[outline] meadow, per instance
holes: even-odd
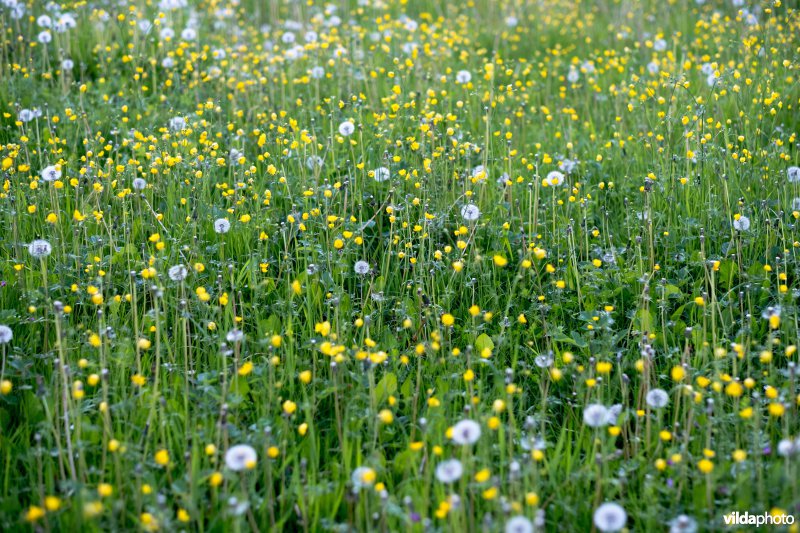
[[[407,531],[411,532],[532,531],[726,531],[725,514],[750,512],[784,522],[777,530],[797,531],[800,511],[800,386],[797,369],[800,283],[800,5],[792,0],[330,0],[79,0],[0,0],[0,531]]]

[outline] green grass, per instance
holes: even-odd
[[[727,512],[798,514],[799,389],[796,366],[800,181],[788,179],[798,163],[800,15],[795,2],[759,2],[736,8],[731,1],[604,2],[341,2],[335,12],[322,2],[190,1],[190,6],[160,13],[158,2],[133,2],[121,9],[93,0],[63,6],[77,26],[38,43],[43,3],[19,1],[26,15],[0,6],[0,322],[14,333],[4,345],[0,393],[0,528],[7,530],[402,530],[497,531],[521,514],[545,530],[591,530],[595,510],[606,501],[622,505],[630,530],[663,530],[684,513],[702,530],[722,529]],[[258,459],[240,472],[225,463],[226,450],[239,443],[254,447]],[[583,420],[588,405],[620,406],[619,415],[594,429]],[[466,418],[483,429],[475,444],[459,445],[449,432]],[[448,458],[461,460],[464,474],[450,485],[438,479],[436,467]],[[53,253],[39,260],[27,248],[36,238],[49,241]],[[645,398],[654,388],[666,391],[667,406],[655,409]],[[54,164],[62,175],[49,183],[39,173]],[[40,109],[41,117],[24,122],[22,109]],[[470,203],[481,213],[474,221],[461,214]],[[214,231],[220,218],[230,221],[230,232]],[[169,276],[175,265],[185,265],[187,277]],[[355,125],[351,136],[338,133],[345,120]],[[374,179],[381,166],[389,170],[388,181]],[[556,187],[550,172],[565,170]],[[456,82],[463,69],[472,81]]]

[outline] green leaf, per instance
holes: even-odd
[[[475,347],[478,353],[479,354],[483,353],[484,349],[488,348],[493,351],[494,344],[491,338],[487,334],[483,333],[476,339],[475,343]]]
[[[384,402],[388,397],[396,392],[397,388],[397,376],[393,373],[387,373],[376,386],[376,395],[378,403]]]

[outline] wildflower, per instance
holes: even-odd
[[[790,166],[787,170],[787,178],[790,183],[795,183],[800,182],[800,166]]]
[[[495,255],[494,254],[493,259],[494,264],[498,267],[503,267],[507,265],[508,261],[506,258],[500,255]]]
[[[457,459],[450,459],[439,464],[436,469],[436,476],[439,481],[446,484],[450,484],[460,479],[463,473],[463,467],[461,462]]]
[[[45,514],[45,510],[40,507],[35,505],[31,505],[28,510],[25,514],[25,520],[32,523],[37,521],[42,518]]]
[[[762,318],[768,320],[771,329],[776,329],[780,326],[781,316],[781,308],[778,306],[770,306],[765,309],[762,313]]]
[[[734,228],[738,231],[747,231],[750,227],[750,219],[745,216],[737,214],[733,222]]]
[[[619,531],[626,525],[627,519],[627,514],[623,507],[616,503],[612,502],[606,502],[598,507],[595,511],[593,517],[593,521],[596,527],[603,533]]]
[[[533,533],[535,530],[533,523],[526,517],[521,515],[513,517],[506,522],[505,529],[505,533]]]
[[[456,82],[459,84],[465,84],[470,82],[472,78],[472,74],[466,70],[461,70],[456,73]]]
[[[236,329],[231,329],[226,335],[226,340],[229,342],[234,343],[242,341],[244,337],[244,333],[240,330]]]
[[[231,225],[228,220],[223,218],[218,218],[220,219],[215,220],[214,225],[215,232],[219,234],[223,234],[227,233],[230,229]]]
[[[383,182],[388,180],[391,176],[389,168],[384,167],[379,167],[373,171],[374,180],[377,182]]]
[[[4,325],[0,325],[0,344],[6,344],[10,342],[13,337],[13,332],[10,327]]]
[[[41,170],[40,175],[44,181],[51,182],[60,179],[62,173],[55,165],[50,165]]]
[[[166,449],[162,449],[155,453],[155,462],[161,466],[165,466],[169,464],[170,457],[168,452]]]
[[[464,419],[453,426],[452,431],[452,439],[454,443],[461,445],[470,445],[475,443],[481,437],[481,426],[475,421],[468,419]]]
[[[286,400],[282,405],[283,410],[287,415],[291,415],[296,411],[297,407],[296,403],[289,400]]]
[[[696,520],[689,516],[684,514],[681,514],[668,523],[670,526],[669,533],[695,533],[698,528]]]
[[[554,361],[554,355],[552,351],[550,351],[545,354],[538,355],[534,358],[534,362],[537,367],[542,368],[548,368],[553,365]]]
[[[237,471],[241,471],[247,469],[251,469],[255,467],[257,460],[257,452],[252,446],[245,444],[239,444],[229,448],[225,454],[225,464],[230,470]]]
[[[313,171],[314,169],[319,168],[323,165],[323,159],[318,156],[309,156],[306,161],[306,165],[308,169]]]
[[[712,472],[714,467],[714,463],[708,459],[704,458],[698,462],[698,467],[699,471],[705,474],[708,474]]]
[[[358,260],[354,265],[354,269],[355,273],[361,275],[365,275],[369,273],[371,267],[368,262],[362,260]]]
[[[180,131],[187,128],[187,123],[186,118],[180,117],[175,117],[169,120],[169,129],[173,131]]]
[[[646,401],[649,406],[656,409],[665,407],[669,401],[669,397],[667,393],[662,389],[655,388],[649,391],[646,396]]]
[[[252,371],[254,367],[254,365],[251,361],[247,361],[240,367],[238,371],[238,375],[242,376],[246,376],[250,374]]]
[[[608,422],[608,411],[606,407],[601,404],[590,404],[584,409],[583,420],[586,425],[593,428],[597,428],[606,425]]]
[[[52,251],[52,246],[48,241],[41,239],[37,239],[30,243],[28,247],[28,251],[33,258],[37,259],[46,257],[50,255]]]
[[[682,366],[676,365],[671,369],[670,374],[672,379],[677,382],[681,381],[685,378],[686,372]]]
[[[580,78],[580,74],[579,70],[573,67],[571,67],[567,75],[567,81],[572,84],[574,84],[578,82]]]
[[[559,170],[566,174],[570,174],[574,171],[577,166],[578,162],[574,160],[568,159],[563,159],[558,163]]]
[[[378,418],[383,425],[388,425],[392,423],[394,419],[392,412],[388,409],[382,409],[378,414]]]
[[[50,512],[54,512],[58,510],[61,506],[61,501],[59,497],[53,496],[46,496],[44,502],[45,509]]]
[[[354,492],[358,493],[361,489],[369,487],[375,483],[377,476],[374,470],[365,466],[361,466],[354,470],[351,475],[351,480],[354,488]]]
[[[466,204],[461,209],[461,216],[467,221],[473,221],[477,220],[480,216],[480,209],[476,205],[472,204]]]
[[[183,265],[179,264],[169,268],[168,273],[169,278],[173,281],[181,281],[185,279],[188,273],[188,269]]]
[[[341,136],[347,137],[351,135],[355,130],[354,124],[350,121],[344,121],[339,125],[338,130]]]
[[[132,183],[133,189],[137,191],[140,191],[145,189],[147,185],[147,181],[142,178],[135,178]]]

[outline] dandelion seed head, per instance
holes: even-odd
[[[607,502],[599,506],[595,511],[593,517],[593,521],[595,525],[601,532],[606,533],[615,532],[621,530],[627,522],[627,514],[623,507],[616,503],[612,502]]]
[[[256,450],[251,446],[247,444],[239,444],[229,448],[225,454],[225,463],[228,468],[233,471],[242,471],[253,467],[257,461],[258,456]]]

